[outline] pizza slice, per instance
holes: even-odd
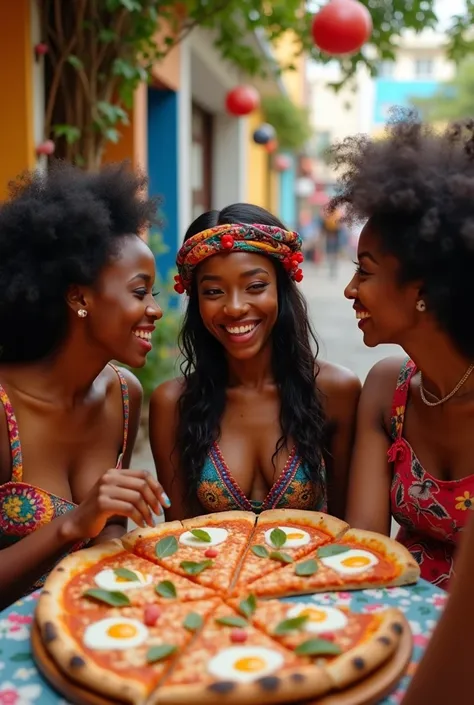
[[[319,512],[313,512],[301,510],[278,509],[265,511],[258,517],[257,524],[235,585],[233,587],[233,594],[237,595],[247,591],[247,585],[257,578],[279,570],[283,565],[296,561],[321,546],[340,537],[349,528],[348,524],[338,519]]]
[[[250,583],[247,587],[258,597],[275,597],[338,590],[354,590],[379,587],[391,587],[414,583],[418,580],[420,573],[419,566],[408,551],[396,541],[371,532],[350,529],[338,541],[321,547],[303,559],[285,567],[276,574],[271,573]]]
[[[330,679],[323,669],[314,664],[306,657],[297,655],[258,629],[228,605],[221,604],[171,673],[159,686],[150,699],[150,705],[187,705],[192,702],[220,703],[224,698],[227,705],[242,705],[246,703],[265,703],[299,701],[311,697],[318,697],[331,687]],[[249,615],[253,607],[252,600],[246,600],[245,614]]]
[[[287,648],[310,657],[314,663],[325,667],[335,689],[344,688],[365,677],[390,657],[398,647],[401,637],[408,626],[402,614],[396,608],[368,614],[351,612],[347,607],[335,605],[322,605],[311,599],[304,601],[293,601],[267,600],[259,602],[252,616],[252,623]]]
[[[215,597],[214,591],[199,585],[188,579],[171,572],[161,566],[155,565],[124,549],[120,541],[111,541],[69,555],[50,574],[45,592],[53,594],[66,611],[76,611],[80,604],[80,609],[85,612],[116,605],[145,606],[149,604],[166,604],[175,599],[183,601],[198,600]]]
[[[123,537],[122,541],[125,547],[141,557],[161,565],[175,573],[186,577],[199,584],[213,589],[221,594],[227,593],[234,574],[238,568],[255,526],[255,514],[250,512],[230,511],[197,517],[179,522],[172,522],[150,529],[138,529]]]
[[[154,614],[152,619],[148,607],[128,606],[83,612],[78,604],[78,611],[64,611],[60,602],[47,595],[38,606],[37,618],[44,645],[62,671],[71,679],[85,686],[93,692],[134,705],[143,705],[152,691],[169,670],[210,614],[214,612],[219,602],[218,598],[190,603],[173,602],[167,605],[152,605]]]

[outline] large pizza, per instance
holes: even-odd
[[[342,689],[374,672],[396,651],[406,625],[403,615],[394,609],[368,614],[351,613],[345,606],[323,606],[310,598],[310,593],[403,585],[418,581],[419,567],[403,546],[385,536],[349,528],[347,524],[326,514],[291,510],[270,510],[258,515],[246,512],[226,512],[161,524],[153,529],[138,529],[117,540],[71,554],[51,572],[39,600],[36,617],[44,647],[66,677],[89,690],[115,700],[136,704],[161,705],[195,702],[240,704],[300,701]],[[302,596],[287,602],[281,599],[287,596]]]

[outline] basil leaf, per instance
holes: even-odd
[[[114,573],[117,578],[120,578],[126,581],[139,581],[138,575],[134,572],[124,567],[119,567],[121,568],[114,569]]]
[[[251,547],[251,551],[257,556],[263,558],[267,558],[269,557],[269,553],[265,546],[261,545],[255,545]]]
[[[203,623],[203,619],[201,615],[197,614],[198,613],[190,612],[186,617],[183,623],[183,627],[190,631],[195,631],[201,627]]]
[[[148,650],[146,657],[148,663],[153,663],[162,660],[166,658],[177,651],[177,646],[168,644],[161,644],[163,645],[153,646]]]
[[[190,575],[197,575],[213,565],[213,560],[205,560],[200,562],[184,561],[180,563],[180,567],[184,570],[184,572]]]
[[[305,576],[312,576],[317,572],[319,568],[317,563],[315,559],[310,559],[298,564],[295,567],[295,574],[302,577]]]
[[[276,635],[283,635],[289,632],[293,631],[298,630],[305,625],[309,618],[308,615],[301,615],[296,617],[283,620],[276,627],[274,633]]]
[[[270,535],[270,539],[274,547],[279,548],[283,546],[287,542],[287,537],[285,532],[279,528],[275,528]]]
[[[169,536],[162,539],[156,544],[155,549],[156,556],[159,558],[163,558],[168,557],[172,555],[177,552],[178,548],[178,542],[175,536]]]
[[[338,655],[342,653],[341,647],[332,642],[327,640],[314,638],[316,639],[310,639],[300,644],[294,649],[294,653],[301,655]]]
[[[225,617],[215,618],[215,622],[226,626],[242,628],[248,626],[247,620],[242,617],[238,616],[223,616]]]
[[[83,596],[96,600],[115,607],[127,606],[131,604],[127,595],[119,591],[109,591],[99,588],[92,588],[84,592]]]
[[[283,552],[275,551],[270,553],[269,558],[273,560],[288,564],[293,562],[293,557],[287,553]]]
[[[344,553],[350,550],[350,546],[338,544],[330,544],[321,547],[318,549],[317,554],[318,558],[325,558]]]
[[[194,537],[203,542],[210,543],[211,541],[211,537],[209,533],[204,530],[200,529],[194,529],[189,532],[194,536]]]
[[[170,581],[161,581],[155,588],[155,592],[161,596],[165,598],[177,598],[177,593],[175,585]]]
[[[240,603],[239,608],[240,611],[245,617],[250,618],[255,611],[257,606],[257,601],[254,595],[252,593],[248,598]]]

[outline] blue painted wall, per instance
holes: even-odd
[[[295,192],[296,169],[294,160],[291,156],[292,166],[287,170],[279,174],[279,216],[282,221],[289,229],[297,229],[297,212]]]
[[[375,86],[374,117],[374,125],[384,125],[387,120],[389,108],[393,106],[409,107],[413,107],[411,100],[413,97],[420,98],[424,98],[431,97],[439,88],[440,84],[436,81],[432,80],[422,81],[396,81],[392,79],[376,79]]]
[[[175,259],[181,234],[178,234],[178,97],[175,91],[149,88],[148,93],[148,155],[149,189],[150,195],[159,195],[163,202],[160,207],[163,224],[161,230],[164,242],[168,249],[166,253],[157,256],[157,265],[161,277],[166,278],[171,270],[175,268]]]

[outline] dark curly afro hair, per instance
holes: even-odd
[[[56,163],[47,174],[36,172],[26,173],[10,186],[10,198],[0,206],[0,364],[33,362],[47,357],[54,352],[65,337],[68,329],[68,308],[65,295],[71,285],[93,285],[102,269],[117,250],[122,236],[139,233],[153,222],[156,210],[155,202],[144,196],[145,178],[132,172],[126,163],[109,166],[97,173],[87,173],[65,163]]]
[[[381,242],[383,249],[400,260],[400,283],[418,280],[422,281],[422,294],[428,308],[462,354],[474,360],[473,293],[471,279],[474,272],[474,120],[451,125],[442,133],[421,122],[415,113],[396,109],[392,114],[384,139],[375,140],[362,135],[351,137],[331,148],[331,161],[342,173],[339,193],[331,202],[330,209],[344,207],[349,221],[370,221]]]

